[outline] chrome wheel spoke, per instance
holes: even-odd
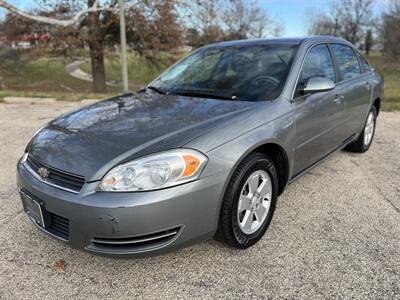
[[[258,192],[262,199],[263,198],[268,194],[270,193],[270,188],[271,188],[269,180],[269,178],[264,178],[257,191],[259,191]]]
[[[251,210],[247,210],[243,219],[242,223],[241,223],[244,230],[251,231],[253,222],[254,220],[254,214]]]
[[[267,208],[262,205],[259,205],[254,211],[257,221],[262,222],[263,220],[263,218],[267,211]]]
[[[239,199],[238,212],[240,213],[245,210],[249,210],[251,208],[250,204],[251,202],[251,198],[246,195],[241,195]]]
[[[252,194],[256,193],[259,185],[259,176],[260,175],[256,174],[250,177],[248,182],[249,188],[249,192]]]

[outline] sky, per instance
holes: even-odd
[[[307,30],[308,22],[313,13],[321,12],[328,12],[330,0],[258,0],[261,7],[267,11],[269,15],[284,24],[285,29],[284,36],[300,36],[307,35]],[[374,0],[374,14],[380,15],[388,7],[390,0]]]
[[[284,36],[300,36],[307,35],[307,23],[313,13],[322,12],[327,11],[331,0],[257,0],[262,8],[262,9],[266,10],[269,15],[283,24],[285,29],[283,35]],[[34,8],[36,4],[35,0],[10,0],[10,2],[19,8],[29,9],[30,8]],[[374,11],[376,15],[380,15],[387,7],[391,0],[374,0]]]

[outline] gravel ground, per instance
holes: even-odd
[[[167,255],[144,259],[125,260],[99,257],[83,252],[71,249],[41,233],[32,225],[23,211],[16,188],[15,177],[16,162],[35,129],[57,115],[78,105],[64,102],[52,104],[0,104],[0,156],[1,160],[0,177],[0,275],[0,299],[111,298],[239,298],[245,297],[260,298],[311,298],[400,299],[400,113],[381,113],[374,143],[369,151],[362,155],[341,152],[290,185],[279,200],[275,216],[265,237],[255,246],[245,251],[236,251],[212,240],[189,247]],[[57,270],[53,265],[60,260],[65,260],[65,270]]]

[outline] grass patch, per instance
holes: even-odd
[[[36,57],[33,53],[18,51],[10,51],[7,53],[0,53],[0,75],[5,91],[1,91],[0,97],[13,96],[40,97],[50,97],[62,100],[79,100],[83,98],[103,98],[104,95],[92,94],[92,83],[72,77],[65,72],[65,66],[69,61],[61,57]],[[119,92],[119,87],[108,87],[108,94],[115,94]]]
[[[23,91],[46,92],[71,92],[76,91],[87,92],[91,92],[91,83],[76,79],[66,74],[64,69],[66,62],[61,58],[39,58],[39,59],[23,62],[14,65],[8,64],[3,71],[4,83],[8,90]]]
[[[385,82],[384,92],[385,100],[384,98],[382,109],[388,111],[400,110],[400,63],[389,59],[385,57],[379,53],[372,53],[368,58],[369,62],[378,70],[383,74]]]

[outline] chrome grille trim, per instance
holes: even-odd
[[[172,243],[179,237],[185,225],[181,225],[171,228],[151,233],[128,237],[94,237],[90,240],[90,244],[84,248],[90,251],[107,254],[128,254],[148,252],[163,248]]]
[[[133,245],[138,243],[149,242],[153,241],[160,240],[167,237],[174,236],[179,233],[179,229],[177,229],[170,232],[165,233],[157,235],[158,236],[152,236],[140,238],[140,237],[136,238],[126,239],[111,239],[93,238],[90,240],[94,243],[116,245]]]
[[[22,160],[21,161],[22,164],[29,173],[34,176],[37,180],[41,181],[41,182],[56,188],[70,192],[75,194],[79,194],[81,192],[62,186],[58,185],[47,180],[38,175],[27,163],[28,152],[27,154],[26,152]]]

